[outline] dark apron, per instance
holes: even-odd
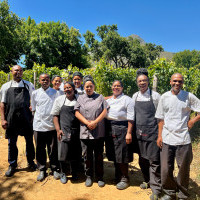
[[[8,123],[8,126],[6,132],[6,138],[8,138],[12,135],[22,135],[24,136],[33,133],[32,128],[32,114],[29,108],[30,106],[30,96],[29,91],[26,87],[27,86],[28,88],[28,85],[24,83],[23,79],[22,81],[25,87],[12,87],[12,81],[10,86],[9,90],[8,88],[6,95],[5,112],[5,118]]]
[[[150,160],[154,161],[159,160],[159,148],[156,143],[157,138],[158,134],[158,125],[156,117],[155,119],[155,114],[156,110],[154,105],[153,102],[152,96],[150,90],[150,101],[137,101],[137,97],[136,96],[135,105],[135,117],[136,137],[138,141],[139,151],[140,156],[149,160]]]
[[[130,144],[126,144],[126,137],[128,125],[128,121],[116,121],[106,120],[106,135],[105,139],[106,155],[109,161],[114,161],[118,163],[128,163],[133,161],[133,157],[132,148]]]
[[[74,106],[66,106],[64,100],[64,103],[62,107],[61,108],[59,119],[60,125],[60,127],[64,134],[62,137],[61,141],[58,141],[58,160],[61,161],[66,161],[67,159],[72,160],[77,160],[78,155],[79,157],[80,145],[80,124],[79,120],[75,117],[75,113]]]

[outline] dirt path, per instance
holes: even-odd
[[[137,155],[135,155],[134,163],[131,163],[130,175],[131,185],[127,190],[121,191],[117,190],[115,186],[112,182],[114,175],[113,164],[105,160],[105,177],[106,185],[103,189],[98,187],[97,183],[94,183],[92,187],[86,188],[84,184],[84,176],[79,183],[71,183],[70,179],[65,185],[61,184],[59,180],[54,180],[52,176],[48,176],[43,182],[37,182],[36,179],[38,172],[28,172],[26,168],[25,145],[24,138],[19,136],[18,143],[19,150],[18,165],[18,170],[13,177],[9,178],[5,177],[4,174],[8,167],[7,158],[7,140],[4,139],[4,136],[0,135],[0,199],[25,200],[59,200],[63,199],[72,200],[103,200],[101,199],[110,200],[148,200],[151,193],[150,189],[146,190],[145,191],[139,188],[139,184],[143,181],[142,176],[139,168],[137,163],[138,161]],[[190,193],[191,195],[190,199],[198,199],[200,196],[200,188],[196,182],[196,174],[191,170]]]

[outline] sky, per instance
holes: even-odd
[[[126,37],[132,34],[138,35],[147,42],[153,43],[157,45],[162,45],[165,51],[174,52],[182,51],[186,49],[193,50],[193,49],[200,50],[200,0],[102,0],[100,1],[90,0],[36,0],[32,1],[28,0],[7,0],[10,6],[10,10],[15,13],[21,18],[27,19],[29,15],[36,23],[54,21],[66,22],[69,27],[73,27],[79,30],[82,35],[88,30],[96,34],[96,26],[117,24],[119,35]]]

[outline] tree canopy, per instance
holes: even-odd
[[[179,52],[174,55],[172,60],[174,61],[176,66],[179,67],[184,67],[189,69],[191,67],[198,65],[200,68],[200,51],[195,50],[189,51],[191,50],[186,50]]]
[[[19,31],[22,23],[22,20],[15,14],[9,11],[10,8],[7,1],[0,1],[0,69],[4,71],[9,71],[9,65],[16,64],[20,57],[23,53],[23,41]]]
[[[63,22],[48,22],[50,23],[43,22],[36,24],[34,20],[29,17],[28,20],[23,23],[22,34],[24,35],[25,45],[25,64],[28,68],[32,68],[34,63],[35,62],[39,64],[44,64],[50,67],[54,66],[58,66],[61,68],[65,68],[71,64],[80,68],[85,68],[88,66],[85,49],[83,47],[81,40],[81,35],[78,30],[74,28],[70,28]]]
[[[99,60],[103,57],[107,62],[115,65],[115,67],[123,67],[121,68],[130,67],[137,68],[142,67],[146,67],[150,65],[160,54],[163,50],[162,46],[149,43],[141,44],[140,40],[136,38],[128,37],[123,37],[119,35],[117,25],[101,25],[103,26],[98,26],[96,30],[99,37],[100,41],[95,38],[95,34],[89,31],[88,31],[83,35],[85,39],[87,48],[90,53],[91,58],[95,61]]]
[[[116,24],[98,26],[96,30],[96,35],[88,30],[83,36],[80,34],[79,30],[72,27],[69,28],[65,22],[53,22],[55,21],[47,22],[41,22],[37,24],[30,16],[27,20],[19,18],[16,14],[11,12],[7,0],[2,0],[0,4],[0,69],[9,71],[8,65],[16,64],[20,59],[22,55],[24,59],[24,64],[27,69],[31,69],[35,63],[40,65],[44,64],[48,67],[57,66],[62,69],[67,67],[69,65],[76,66],[79,68],[86,68],[92,65],[94,61],[98,61],[103,58],[107,63],[112,64],[116,67],[131,68],[148,67],[160,54],[163,50],[162,46],[150,43],[145,43],[136,38],[131,37],[122,37],[118,32],[118,28]]]

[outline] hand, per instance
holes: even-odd
[[[1,123],[3,129],[7,129],[8,124],[6,120],[2,120]]]
[[[29,109],[32,113],[32,106],[30,106]]]
[[[157,142],[157,146],[160,148],[162,148],[162,137],[158,137]]]
[[[64,134],[62,130],[58,130],[60,131],[57,131],[57,137],[60,142],[62,138],[62,137]]]
[[[93,130],[97,127],[97,123],[94,121],[89,121],[89,124],[86,126],[91,130]]]
[[[194,122],[193,119],[190,119],[187,124],[188,126],[188,130],[189,130],[194,126]]]
[[[128,133],[126,135],[126,143],[129,144],[132,142],[132,134]]]

